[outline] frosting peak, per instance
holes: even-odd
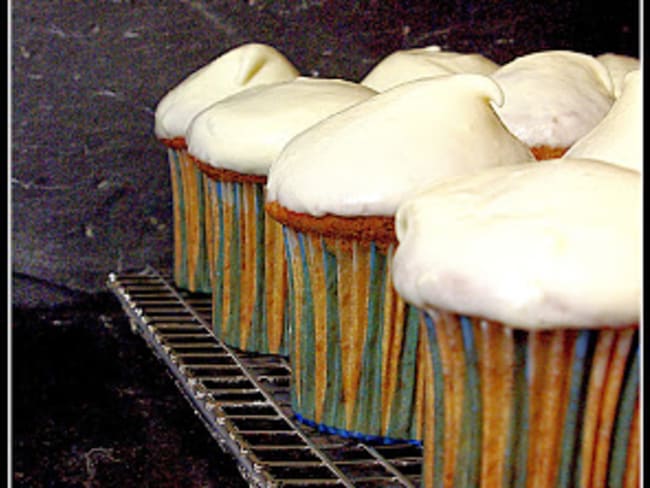
[[[592,158],[640,171],[643,165],[643,154],[642,113],[643,107],[642,98],[641,75],[640,70],[627,72],[622,83],[621,93],[601,122],[572,146],[565,154],[565,158]]]
[[[505,95],[505,104],[496,111],[510,131],[530,147],[545,146],[556,148],[567,148],[594,127],[605,115],[613,103],[613,87],[611,78],[606,68],[592,56],[570,51],[541,51],[517,58],[496,70],[491,76],[501,87]]]
[[[487,75],[495,71],[499,67],[496,63],[477,53],[466,54],[441,50],[439,46],[432,45],[427,47],[402,50],[392,53],[383,59],[362,79],[360,83],[378,91],[383,91],[405,82],[426,77],[442,76],[460,73],[470,73]]]
[[[534,160],[528,148],[507,131],[492,109],[490,101],[501,102],[501,90],[491,79],[482,75],[460,74],[408,82],[381,93],[319,122],[290,141],[271,166],[267,188],[267,200],[275,201],[291,210],[317,216],[331,214],[340,216],[393,215],[399,203],[419,187],[440,179],[485,167]]]
[[[257,85],[290,80],[298,76],[298,71],[280,52],[270,46],[257,43],[249,43],[230,50],[215,59],[190,75],[165,95],[158,104],[155,114],[155,133],[158,138],[184,137],[190,121],[202,110],[223,98],[249,87]]]
[[[619,97],[621,93],[625,76],[628,72],[640,69],[640,63],[639,59],[633,57],[611,53],[604,53],[595,58],[604,65],[609,72],[612,80],[614,93],[615,97]]]

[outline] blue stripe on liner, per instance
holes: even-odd
[[[181,255],[174,258],[180,261],[179,275],[174,277],[178,288],[189,288],[187,261],[187,239],[186,220],[184,217],[186,211],[185,208],[186,204],[184,195],[186,189],[183,184],[183,173],[180,160],[180,154],[174,150],[173,167],[172,171],[174,171],[177,184],[177,194],[174,195],[180,215],[179,232],[175,234],[175,238],[180,240]]]
[[[478,486],[480,478],[481,450],[482,401],[480,387],[480,381],[478,359],[478,354],[475,346],[473,325],[470,319],[461,315],[460,320],[466,367],[461,426],[458,450],[458,455],[454,479],[454,487],[460,488]]]
[[[219,181],[211,181],[210,182],[212,192],[216,192],[216,203],[217,223],[219,231],[219,235],[215,257],[216,262],[214,268],[214,273],[212,283],[213,288],[212,293],[212,307],[213,311],[212,322],[212,327],[217,337],[223,338],[223,284],[224,262],[224,224],[223,183]],[[213,207],[213,216],[215,211]]]
[[[561,447],[560,464],[558,471],[557,488],[564,488],[574,486],[579,480],[579,472],[576,465],[580,450],[581,423],[580,412],[584,410],[584,403],[586,399],[586,392],[589,370],[588,363],[589,351],[593,349],[595,335],[593,331],[583,330],[578,332],[574,349],[574,355],[569,382],[569,395],[563,430],[563,434]]]
[[[203,181],[209,178],[197,167],[193,165],[193,169],[196,180],[197,194],[197,204],[199,221],[198,226],[199,229],[197,265],[194,271],[195,287],[194,291],[204,293],[211,293],[211,287],[207,252],[206,223],[205,219],[206,213],[206,194]]]
[[[610,448],[609,473],[607,486],[622,486],[627,469],[628,446],[631,433],[631,427],[634,416],[637,399],[639,392],[640,358],[638,338],[639,334],[637,329],[633,342],[622,388],[613,431],[613,440]]]
[[[293,248],[289,234],[291,231],[283,225],[282,229],[285,246],[285,252],[287,264],[287,299],[285,303],[286,307],[286,316],[288,327],[291,332],[289,336],[289,355],[291,363],[298,360],[295,356],[295,341],[298,340],[294,332],[295,328],[296,302],[294,294],[295,283],[294,282],[294,276],[292,264],[293,254]],[[294,408],[298,403],[298,395],[294,386],[297,382],[296,377],[296,368],[291,368],[292,382],[291,380],[290,397],[291,404]]]
[[[371,241],[369,252],[370,256],[369,263],[368,300],[366,311],[367,324],[362,352],[361,373],[359,380],[359,390],[355,406],[355,426],[363,431],[376,432],[381,432],[382,408],[382,339],[384,334],[383,319],[383,305],[385,296],[386,278],[386,257],[379,254],[375,243]]]
[[[240,183],[232,183],[233,199],[233,213],[231,225],[231,229],[232,233],[230,247],[230,288],[234,291],[230,293],[230,305],[227,331],[226,334],[226,342],[237,347],[242,347],[241,342],[240,293],[241,295],[241,260],[242,244],[239,219],[240,219],[242,206],[241,197],[242,192]]]
[[[315,354],[309,355],[304,354],[307,351],[315,351],[315,332],[314,307],[311,280],[309,269],[308,260],[305,248],[305,237],[302,233],[297,234],[302,265],[303,283],[303,290],[304,294],[303,301],[301,305],[301,330],[299,336],[301,353],[300,358],[292,358],[300,362],[301,388],[301,409],[313,417],[315,416],[315,358]]]
[[[415,420],[414,407],[416,400],[416,389],[420,317],[418,308],[405,303],[405,312],[403,322],[404,331],[399,360],[399,368],[397,372],[397,384],[391,404],[391,418],[386,434],[390,437],[396,437],[393,433],[405,433],[409,436],[415,438],[418,433],[418,424]],[[409,415],[402,415],[401,412],[409,412]]]
[[[434,453],[433,466],[423,466],[424,469],[433,470],[433,487],[444,487],[444,439],[445,435],[444,374],[444,369],[438,345],[436,326],[431,316],[425,313],[424,318],[427,333],[428,345],[433,367],[434,391],[434,432],[433,445],[435,446]]]
[[[249,344],[246,349],[264,353],[269,352],[269,348],[268,331],[266,327],[266,302],[264,290],[265,288],[265,244],[264,240],[265,234],[264,207],[264,185],[252,183],[254,192],[255,232],[255,281],[254,285],[255,301],[252,317],[251,333],[249,337]],[[245,263],[245,265],[250,265],[250,263]],[[246,293],[245,289],[241,292]]]
[[[514,348],[514,360],[513,369],[514,373],[513,396],[511,410],[512,412],[505,452],[506,461],[505,465],[503,486],[517,488],[526,488],[529,423],[529,394],[528,381],[530,366],[528,362],[528,341],[529,333],[515,328],[512,332]]]
[[[590,331],[590,340],[586,354],[585,368],[585,372],[587,376],[580,401],[582,410],[581,414],[584,418],[584,410],[586,410],[586,403],[589,391],[589,378],[593,372],[593,364],[595,357],[595,352],[599,342],[602,340],[602,330]],[[584,460],[581,454],[582,449],[580,447],[575,458],[571,482],[569,486],[576,485],[580,480],[584,467]],[[585,433],[581,421],[577,434],[579,437],[578,442],[578,446],[582,446]]]
[[[314,422],[295,412],[294,416],[299,422],[316,429],[320,432],[339,436],[345,438],[360,440],[365,442],[374,443],[378,443],[387,445],[404,444],[404,443],[420,447],[422,447],[422,442],[417,440],[401,439],[397,439],[386,437],[369,435],[354,431],[350,431],[336,428]]]
[[[321,237],[322,253],[325,279],[326,293],[327,344],[341,344],[341,338],[338,296],[337,258],[335,254],[327,250],[327,241]],[[341,349],[340,347],[327,347],[327,385],[324,399],[325,405],[338,405],[342,394],[343,379]],[[330,408],[323,411],[323,423],[333,425],[345,425],[345,408]]]
[[[293,330],[293,324],[290,315],[293,305],[293,290],[289,284],[291,271],[291,266],[286,248],[286,241],[284,229],[282,229],[283,250],[285,262],[284,267],[286,279],[286,294],[284,298],[283,312],[284,322],[284,331],[280,354],[281,354],[289,358],[292,345],[291,342],[291,338]]]

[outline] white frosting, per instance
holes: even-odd
[[[323,120],[291,140],[271,167],[267,187],[267,198],[295,211],[317,216],[328,214],[343,216],[393,215],[399,203],[414,191],[433,181],[484,167],[534,160],[528,148],[505,129],[491,107],[490,102],[502,103],[502,91],[489,77],[471,74],[459,74],[410,82],[400,85]]]
[[[613,88],[610,76],[606,68],[593,57],[585,54],[568,51],[543,51],[520,57],[502,66],[491,75],[500,85],[505,95],[505,104],[495,109],[505,124],[514,134],[531,147],[545,145],[553,147],[568,147],[594,127],[605,115],[613,102]]]
[[[362,79],[361,84],[378,91],[383,91],[405,82],[427,77],[433,77],[461,73],[470,73],[487,75],[492,73],[498,68],[498,64],[477,53],[466,54],[462,53],[442,51],[439,46],[430,46],[422,48],[418,48],[396,51],[383,59]]]
[[[598,125],[574,144],[565,154],[564,158],[592,158],[615,164],[640,171],[643,166],[643,149],[642,116],[643,107],[641,77],[640,69],[629,73],[625,78],[625,82],[620,96],[615,102],[608,113]]]
[[[428,311],[442,310],[490,319],[521,328],[591,327],[631,325],[639,321],[641,289],[641,181],[638,172],[593,160],[565,160],[557,159],[532,164],[492,168],[432,186],[426,191],[404,202],[396,213],[396,231],[399,242],[393,262],[393,274],[395,289],[409,302]]]
[[[638,70],[641,68],[639,59],[633,57],[611,53],[604,53],[595,58],[604,65],[609,72],[612,79],[615,97],[619,97],[623,86],[623,81],[626,74],[631,71]]]
[[[160,101],[156,108],[154,132],[159,139],[179,137],[183,137],[190,122],[200,111],[223,98],[249,87],[262,84],[289,80],[298,76],[298,71],[281,53],[272,47],[256,43],[249,43],[230,50],[215,59],[207,65],[196,71],[167,93]]]
[[[211,165],[249,174],[267,174],[269,167],[289,140],[303,130],[331,115],[374,95],[375,91],[355,83],[343,80],[300,77],[288,82],[272,84],[251,88],[224,99],[200,113],[191,123],[187,132],[188,153]]]

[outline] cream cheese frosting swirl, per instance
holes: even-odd
[[[441,310],[498,321],[517,328],[538,329],[619,326],[638,324],[640,315],[641,265],[641,181],[637,172],[595,160],[577,159],[554,159],[535,164],[497,167],[442,182],[405,201],[396,213],[396,232],[399,242],[393,264],[394,286],[405,300],[425,310]]]
[[[489,103],[501,104],[503,96],[497,84],[485,75],[459,74],[408,82],[388,90],[327,118],[299,134],[288,143],[270,169],[267,187],[267,201],[275,201],[290,210],[316,216],[330,214],[338,216],[392,216],[400,202],[418,188],[437,180],[485,167],[534,160],[528,148],[506,130]]]
[[[604,65],[609,72],[612,79],[615,97],[619,97],[623,87],[623,81],[627,73],[641,68],[639,59],[629,56],[612,53],[604,53],[595,58]]]
[[[291,138],[324,118],[375,95],[375,91],[356,83],[338,79],[324,79],[300,77],[287,82],[270,84],[247,89],[217,102],[199,114],[191,123],[187,132],[188,152],[203,162],[216,167],[229,169],[243,173],[266,175],[271,164]]]
[[[614,101],[612,80],[605,66],[589,55],[570,51],[541,51],[517,58],[496,70],[491,76],[502,88],[505,98],[504,105],[495,109],[509,130],[530,147],[543,146],[567,148],[601,121]]]
[[[486,57],[477,53],[461,53],[441,50],[439,46],[432,45],[427,47],[400,50],[390,54],[373,67],[367,75],[362,79],[361,84],[378,91],[384,91],[397,85],[408,81],[412,81],[420,78],[462,73],[470,73],[487,75],[492,73],[500,66]]]
[[[641,171],[643,166],[643,152],[642,113],[643,109],[641,77],[640,69],[628,73],[625,78],[621,94],[601,122],[593,129],[574,144],[565,154],[565,158],[591,158]]]
[[[219,100],[246,88],[266,83],[286,81],[299,76],[298,71],[285,56],[273,47],[258,43],[248,43],[232,49],[226,52],[190,75],[172,89],[161,99],[156,108],[154,131],[158,139],[170,139],[184,136],[190,121],[202,110]]]

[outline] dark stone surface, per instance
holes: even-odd
[[[41,309],[14,309],[12,324],[12,415],[11,450],[13,486],[27,488],[50,487],[82,488],[99,487],[246,487],[231,456],[221,450],[173,383],[172,379],[141,338],[132,333],[126,317],[113,294],[98,294],[73,304]]]
[[[595,54],[608,50],[638,56],[638,3],[625,0],[607,8],[585,1],[499,1],[454,2],[310,0],[135,1],[53,2],[38,0],[12,3],[11,89],[12,95],[11,167],[13,303],[27,305],[60,303],[102,290],[108,272],[143,268],[147,262],[166,271],[171,261],[171,204],[166,153],[153,136],[153,113],[159,99],[187,75],[237,44],[254,41],[269,43],[284,52],[303,74],[359,80],[380,59],[396,49],[436,44],[450,50],[480,52],[500,63],[539,49],[574,49]]]
[[[79,292],[101,291],[107,272],[128,267],[141,268],[147,262],[163,267],[170,261],[170,194],[165,154],[153,138],[153,111],[158,100],[168,89],[224,47],[224,39],[209,20],[179,2],[15,2],[12,11],[12,265],[17,277],[14,281],[13,302],[32,305],[67,299]]]

